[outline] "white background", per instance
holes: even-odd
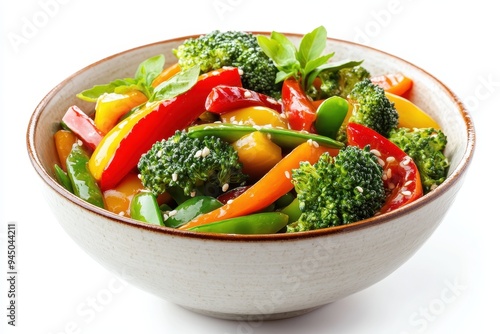
[[[500,26],[497,12],[487,0],[454,2],[425,0],[325,1],[308,0],[304,2],[259,0],[135,1],[130,3],[92,0],[1,1],[1,85],[0,90],[1,188],[0,309],[0,328],[6,333],[206,333],[211,334],[266,333],[498,333],[499,289],[498,258],[500,252],[498,206],[498,138],[500,79],[498,36]],[[462,98],[473,116],[478,134],[477,150],[465,184],[442,224],[420,251],[397,271],[379,283],[363,291],[304,316],[286,320],[262,323],[243,323],[214,319],[192,313],[119,281],[80,250],[62,230],[47,207],[40,193],[41,182],[30,165],[26,151],[25,134],[29,118],[36,105],[52,87],[81,68],[109,55],[140,45],[174,37],[207,32],[215,29],[294,32],[305,33],[319,25],[325,25],[331,37],[357,41],[402,57],[434,74]],[[16,222],[18,227],[18,305],[16,327],[7,326],[6,241],[7,222]]]

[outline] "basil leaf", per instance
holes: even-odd
[[[153,94],[151,100],[156,101],[170,99],[187,91],[196,84],[200,73],[200,68],[198,64],[194,66],[178,73],[168,80],[163,82],[159,85],[153,90]]]
[[[287,72],[294,69],[299,64],[295,56],[296,50],[294,46],[284,35],[274,32],[271,33],[271,38],[264,36],[257,36],[257,40],[260,46],[264,52],[269,58],[273,60],[275,64],[278,69]]]
[[[135,85],[135,79],[131,78],[126,78],[124,79],[118,79],[111,82],[107,84],[96,85],[89,89],[83,91],[77,94],[76,96],[81,99],[85,101],[92,102],[96,102],[100,95],[107,93],[112,93],[119,89],[130,86]]]
[[[333,53],[329,53],[331,54],[324,55],[308,61],[305,65],[303,72],[304,77],[306,77],[310,72],[323,65],[327,63],[330,58],[335,54]]]
[[[303,67],[307,64],[310,60],[318,58],[323,52],[326,46],[327,32],[323,26],[319,26],[319,27],[308,33],[304,35],[300,43],[298,55],[299,55],[299,59]]]
[[[279,71],[276,76],[275,84],[285,80],[293,75],[293,73],[281,71]]]
[[[333,62],[321,65],[311,72],[309,74],[306,79],[306,86],[305,84],[306,89],[310,87],[312,84],[314,80],[322,71],[327,70],[339,70],[345,68],[349,68],[353,67],[358,66],[363,62],[363,60],[359,61],[344,60],[344,61]]]
[[[165,62],[165,58],[163,54],[161,54],[147,59],[141,63],[139,65],[137,69],[135,74],[135,78],[137,82],[143,81],[145,86],[150,86],[153,81],[163,70]]]

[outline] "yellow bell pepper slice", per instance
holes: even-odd
[[[277,128],[288,128],[287,124],[283,118],[278,112],[273,109],[267,107],[259,106],[254,106],[250,107],[246,107],[225,113],[220,116],[223,123],[229,123],[246,125],[269,126]]]
[[[387,97],[394,105],[399,115],[399,127],[414,128],[429,128],[440,129],[439,124],[428,114],[412,102],[400,96],[387,92],[385,92]]]
[[[132,90],[124,94],[112,93],[105,93],[100,96],[97,101],[96,104],[95,120],[94,121],[97,128],[104,133],[109,132],[117,123],[120,118],[121,117],[132,109],[147,101],[147,97],[141,92],[137,90]]]

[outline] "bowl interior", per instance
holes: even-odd
[[[165,54],[167,65],[176,61],[171,51],[190,36],[147,45],[139,47],[111,56],[89,66],[72,75],[50,91],[37,107],[32,116],[28,130],[28,148],[34,167],[46,183],[61,194],[65,193],[64,189],[58,185],[53,176],[53,165],[59,161],[53,142],[53,135],[58,128],[63,115],[70,106],[75,104],[88,113],[92,112],[94,105],[76,98],[77,93],[94,85],[106,83],[114,79],[133,76],[139,63],[152,56],[159,54]],[[328,39],[326,52],[335,52],[334,61],[345,59],[364,60],[363,65],[374,75],[401,72],[412,78],[415,83],[409,98],[427,112],[439,122],[448,137],[447,155],[451,164],[448,180],[438,188],[445,189],[465,170],[471,158],[474,146],[474,129],[468,114],[454,94],[441,82],[420,68],[399,58],[375,49],[342,40]],[[438,196],[439,190],[436,194],[430,193],[417,202],[431,200],[433,196]],[[298,35],[288,35],[292,40],[297,41],[302,37]],[[78,201],[85,207],[89,207],[84,202],[65,194],[74,201]],[[116,215],[115,219],[127,220]],[[95,208],[98,212],[103,210]]]

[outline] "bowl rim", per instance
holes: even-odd
[[[412,63],[397,56],[373,47],[342,39],[328,37],[329,41],[343,44],[361,49],[365,49],[402,62],[413,68],[433,80],[443,90],[459,111],[466,128],[467,136],[466,148],[455,169],[440,186],[417,200],[393,211],[350,224],[325,228],[311,231],[288,233],[243,235],[237,234],[226,234],[204,233],[148,224],[127,217],[123,217],[106,210],[90,204],[64,189],[48,172],[43,166],[36,151],[35,139],[39,120],[49,102],[57,95],[62,88],[77,76],[97,65],[131,52],[170,42],[181,42],[189,38],[194,38],[204,34],[193,34],[159,41],[142,45],[124,50],[101,59],[86,66],[69,76],[58,84],[47,93],[37,105],[29,120],[26,135],[27,150],[31,163],[41,179],[53,190],[59,195],[82,208],[111,221],[133,227],[176,237],[180,237],[230,242],[285,241],[314,238],[350,232],[380,225],[407,214],[442,196],[451,189],[465,173],[469,166],[475,150],[476,142],[476,136],[473,121],[460,98],[448,87],[444,83],[428,72]],[[304,34],[283,32],[286,36],[301,38]],[[262,31],[250,31],[255,34],[270,34],[270,32]]]

